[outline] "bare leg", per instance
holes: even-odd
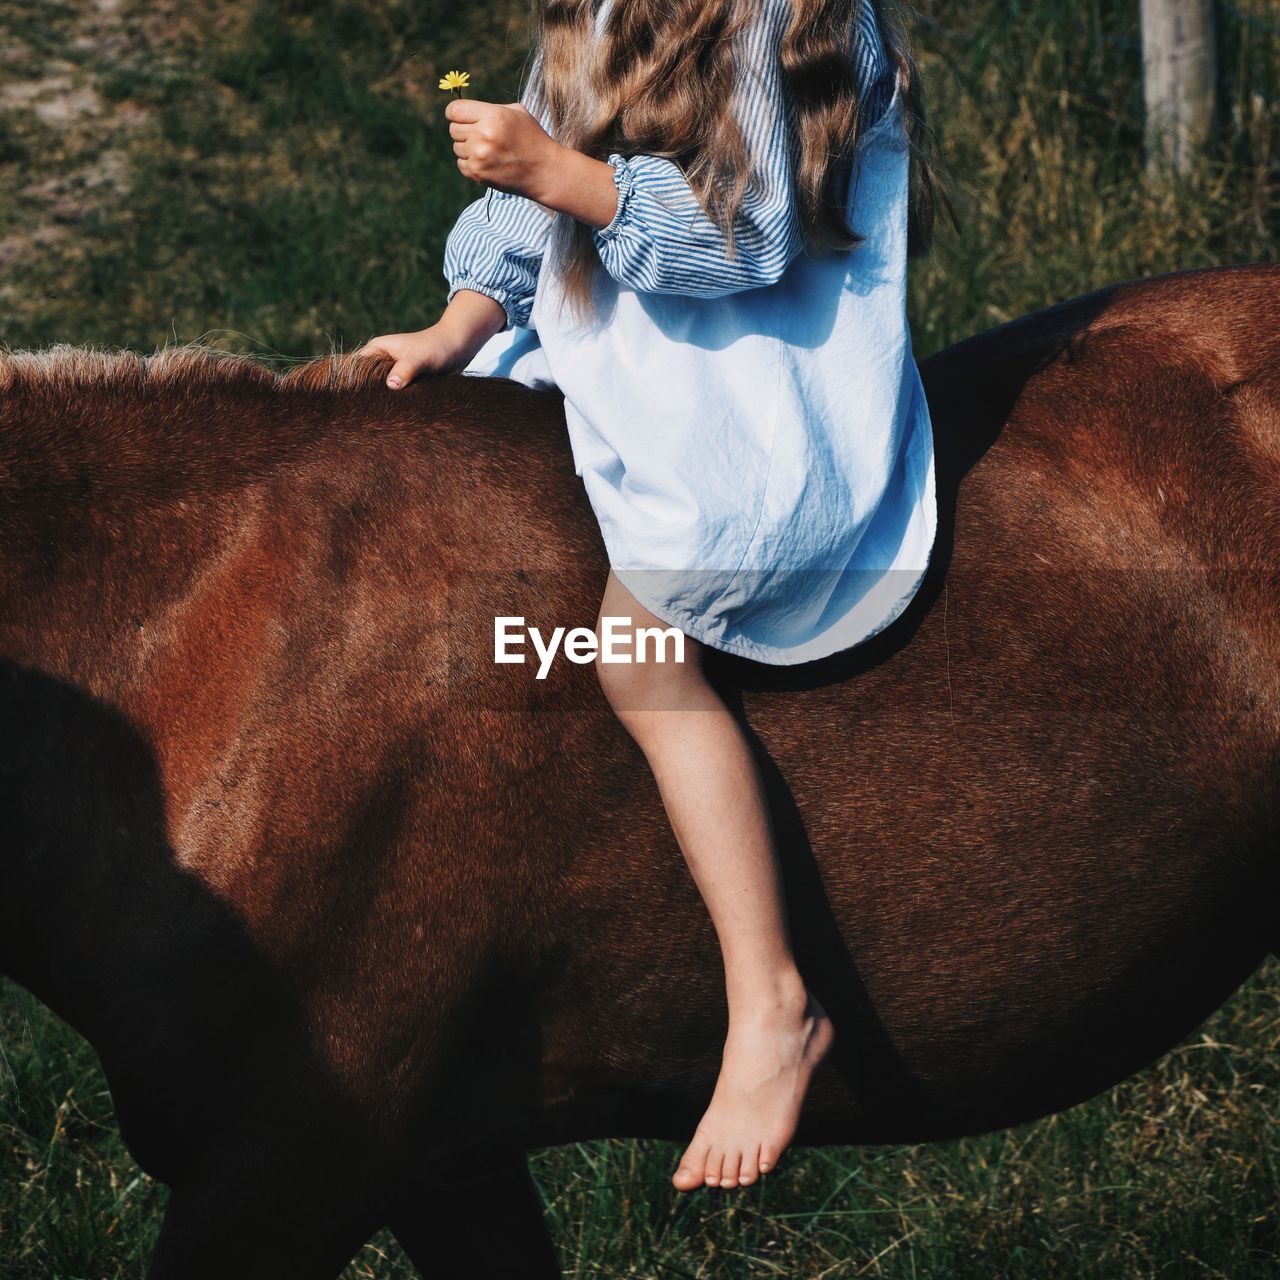
[[[829,1018],[805,987],[791,953],[775,847],[762,782],[743,730],[702,672],[702,646],[686,636],[684,663],[650,661],[630,664],[596,663],[606,697],[650,763],[678,842],[711,915],[723,953],[729,1011],[729,1029],[714,1095],[672,1180],[679,1190],[691,1190],[702,1185],[747,1185],[776,1164],[793,1134],[811,1074],[834,1038]],[[635,626],[665,628],[610,572],[600,615],[631,618]]]

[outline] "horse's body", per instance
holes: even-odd
[[[421,1265],[469,1275],[477,1233],[505,1213],[518,1251],[503,1261],[490,1234],[482,1274],[552,1274],[521,1151],[594,1134],[689,1137],[718,1069],[725,1015],[719,950],[642,759],[609,712],[589,666],[495,665],[493,617],[517,614],[543,629],[593,623],[606,564],[565,443],[560,397],[497,380],[445,377],[391,395],[368,367],[335,360],[279,380],[255,366],[184,353],[142,361],[59,352],[0,362],[0,962],[95,1044],[137,1159],[175,1188],[153,1276],[325,1277],[388,1221]],[[1280,269],[1255,268],[1168,277],[1094,295],[962,344],[924,365],[936,430],[942,533],[924,589],[898,625],[838,660],[787,670],[717,662],[768,757],[800,967],[836,1020],[837,1049],[815,1078],[799,1137],[810,1143],[925,1140],[1004,1126],[1066,1107],[1118,1081],[1171,1047],[1227,997],[1277,942],[1276,877],[1280,838]]]

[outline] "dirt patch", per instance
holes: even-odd
[[[131,186],[128,143],[152,123],[153,109],[132,97],[129,85],[154,75],[170,55],[173,32],[166,5],[129,3],[125,0],[13,0],[0,7],[0,223],[0,268],[11,268],[64,242],[68,228],[127,193]]]

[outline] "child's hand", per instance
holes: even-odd
[[[388,387],[399,389],[420,375],[452,372],[464,367],[474,355],[447,327],[437,324],[418,332],[387,335],[374,338],[352,352],[353,356],[368,357],[381,354],[389,357],[395,362],[386,379]]]
[[[539,122],[521,103],[498,104],[470,99],[454,99],[445,107],[460,171],[468,178],[499,190],[537,200],[563,147],[548,135]]]

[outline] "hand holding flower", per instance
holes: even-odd
[[[553,139],[522,103],[500,104],[457,98],[445,107],[459,169],[466,177],[499,190],[520,195],[600,228],[611,222],[618,206],[612,165],[588,156]]]
[[[550,186],[547,179],[567,150],[548,135],[539,122],[521,103],[500,104],[460,98],[451,101],[445,108],[459,169],[466,177],[489,187],[537,200]]]

